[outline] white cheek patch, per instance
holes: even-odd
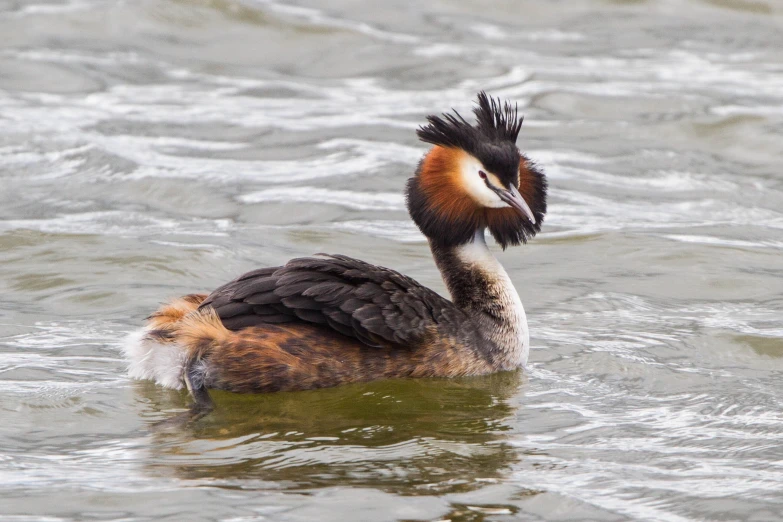
[[[479,204],[485,207],[494,208],[500,208],[505,207],[508,205],[501,200],[497,194],[486,186],[484,179],[479,175],[479,171],[484,170],[486,171],[480,161],[468,154],[463,154],[459,161],[459,172],[463,186],[467,193]]]

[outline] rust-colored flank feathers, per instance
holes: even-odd
[[[546,181],[544,175],[515,145],[522,121],[515,106],[491,98],[482,92],[477,99],[476,124],[470,124],[456,112],[428,118],[428,124],[418,130],[419,139],[432,145],[406,186],[407,208],[413,220],[427,238],[436,263],[451,294],[451,301],[396,271],[339,254],[292,259],[284,265],[258,269],[245,274],[207,294],[190,294],[165,304],[148,318],[145,329],[130,336],[124,350],[130,361],[129,375],[176,389],[187,387],[201,412],[210,407],[209,388],[238,392],[269,392],[303,390],[390,378],[451,377],[483,374],[525,366],[528,357],[529,337],[524,311],[510,278],[488,250],[483,235],[487,229],[503,248],[525,242],[538,232],[546,211]]]
[[[317,325],[296,323],[292,324],[271,324],[228,331],[212,307],[199,308],[189,300],[192,296],[186,296],[164,306],[149,319],[150,338],[158,342],[177,343],[186,355],[189,365],[197,368],[200,362],[209,362],[208,366],[199,377],[201,383],[209,387],[245,393],[304,390],[386,378],[453,376],[488,373],[491,369],[486,359],[477,355],[473,349],[449,338],[435,339],[425,345],[402,347],[392,346],[370,347],[359,341]],[[202,302],[205,296],[198,295]]]

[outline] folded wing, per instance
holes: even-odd
[[[201,305],[213,307],[227,328],[234,330],[271,323],[303,322],[321,324],[345,335],[356,338],[368,346],[377,347],[389,344],[407,346],[424,342],[436,332],[450,331],[455,333],[469,320],[465,313],[454,306],[451,302],[413,280],[395,271],[341,255],[327,256],[292,259],[285,266],[259,269],[245,274],[214,291]]]

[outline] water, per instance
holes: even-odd
[[[34,1],[0,0],[0,517],[4,520],[377,520],[780,520],[783,516],[783,93],[783,13],[778,3],[758,0],[569,2],[567,6],[533,2],[322,2],[211,0],[116,2],[94,0]],[[444,291],[424,241],[407,218],[400,190],[424,150],[413,134],[425,115],[451,106],[467,112],[478,89],[518,101],[526,117],[519,145],[549,173],[551,199],[544,232],[531,243],[499,254],[526,304],[533,346],[529,372],[451,381],[382,382],[320,391],[262,396],[215,395],[217,411],[183,430],[152,427],[187,408],[187,395],[127,379],[118,349],[122,337],[163,300],[193,291],[207,291],[246,270],[321,251],[345,253],[390,266]]]

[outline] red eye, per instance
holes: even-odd
[[[487,179],[487,174],[483,171],[481,170],[480,169],[478,173],[481,178],[485,180]]]

